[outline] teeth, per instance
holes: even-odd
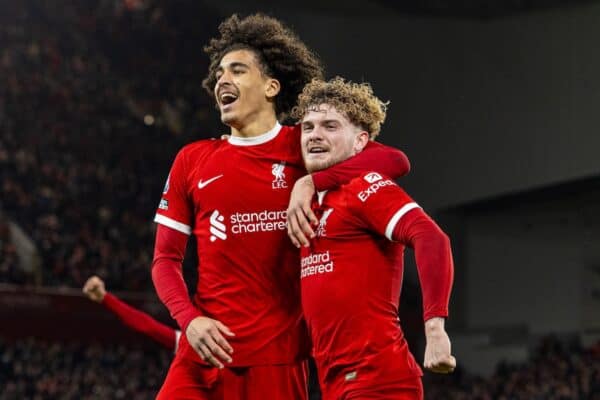
[[[220,97],[222,103],[228,104],[234,102],[237,98],[237,96],[231,93],[222,93]]]

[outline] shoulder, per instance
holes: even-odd
[[[218,139],[206,139],[200,140],[187,144],[180,149],[177,155],[178,158],[190,159],[196,159],[211,154],[218,149],[224,146],[227,142],[226,140]]]
[[[344,184],[344,189],[349,192],[359,192],[367,189],[376,190],[383,187],[390,186],[394,186],[398,187],[398,185],[388,176],[377,172],[371,171],[362,174],[354,178],[345,185]]]
[[[404,192],[389,176],[376,172],[367,172],[356,177],[341,188],[344,192],[347,200],[349,204],[365,205],[369,199],[380,199],[380,201],[389,200],[399,194]]]
[[[205,152],[213,150],[218,148],[226,144],[228,141],[221,139],[210,138],[212,139],[205,139],[192,142],[187,144],[180,149],[180,153],[182,152],[188,154],[200,152]]]
[[[300,124],[295,124],[293,125],[283,125],[280,134],[282,134],[282,136],[287,137],[293,139],[298,139],[301,133],[301,129]]]

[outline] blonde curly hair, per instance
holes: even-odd
[[[291,116],[300,121],[310,110],[315,110],[322,104],[327,104],[334,107],[339,112],[344,115],[355,125],[368,132],[372,140],[376,138],[386,117],[386,113],[389,102],[384,102],[375,96],[369,83],[353,83],[338,76],[328,81],[314,79],[304,87],[298,98],[298,104],[292,110]]]

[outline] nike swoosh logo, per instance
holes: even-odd
[[[205,187],[212,182],[222,177],[224,175],[219,175],[205,181],[201,180],[198,183],[198,188],[201,189]]]

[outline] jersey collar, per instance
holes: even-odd
[[[242,146],[249,146],[262,144],[267,142],[275,138],[283,126],[277,121],[275,125],[272,129],[265,133],[257,136],[251,137],[243,137],[229,136],[228,142],[233,145]]]

